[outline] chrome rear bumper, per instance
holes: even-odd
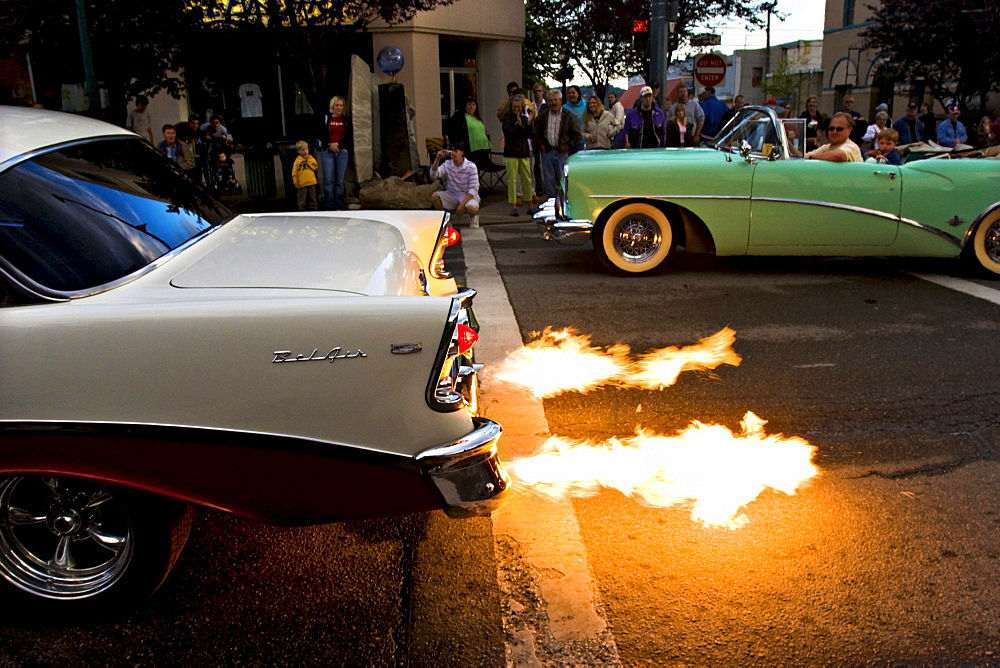
[[[590,238],[593,225],[592,221],[584,219],[569,219],[562,214],[554,199],[550,199],[540,206],[539,210],[534,216],[541,238],[551,240],[570,245],[576,245],[584,243]]]
[[[499,424],[484,418],[472,417],[475,429],[465,437],[452,443],[427,450],[417,455],[416,459],[421,469],[433,482],[444,502],[444,510],[450,517],[461,518],[487,514],[497,507],[503,494],[511,481],[498,458],[497,445],[502,430]]]

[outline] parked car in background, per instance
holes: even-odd
[[[151,594],[164,580],[186,540],[194,504],[266,523],[300,525],[438,509],[457,517],[486,513],[494,507],[509,482],[495,452],[501,426],[476,414],[474,290],[460,290],[444,266],[444,250],[455,233],[440,212],[358,212],[233,215],[139,137],[113,126],[71,114],[0,107],[0,481],[0,599],[30,616],[77,616],[118,609]]]
[[[804,159],[799,139],[805,136],[802,119],[779,119],[769,107],[743,107],[717,135],[715,144],[702,148],[578,152],[568,161],[564,194],[535,215],[542,237],[573,244],[591,240],[600,263],[611,272],[627,275],[646,274],[666,267],[677,249],[718,255],[801,256],[952,257],[965,259],[990,275],[1000,274],[1000,162],[994,159],[939,159],[908,162],[902,166],[862,163],[834,163]]]

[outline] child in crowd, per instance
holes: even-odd
[[[318,210],[318,203],[316,189],[317,182],[316,173],[318,169],[318,164],[315,158],[310,155],[309,147],[307,142],[301,140],[296,142],[296,147],[298,155],[293,164],[292,173],[293,182],[297,190],[298,210]]]
[[[866,151],[865,156],[866,160],[871,158],[882,164],[901,165],[902,163],[900,156],[896,149],[899,136],[897,131],[891,128],[885,128],[878,133],[875,137],[878,147]]]
[[[212,154],[212,169],[214,181],[214,188],[217,193],[232,194],[240,194],[242,189],[236,178],[234,165],[235,163],[225,150],[215,148]]]

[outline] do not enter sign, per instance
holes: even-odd
[[[715,86],[721,83],[725,79],[726,67],[726,61],[722,56],[714,54],[706,54],[697,58],[695,62],[694,73],[694,77],[696,81],[703,86]]]

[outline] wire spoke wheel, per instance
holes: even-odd
[[[617,224],[613,232],[613,243],[614,251],[620,256],[630,262],[640,263],[647,261],[658,252],[663,242],[659,226],[647,215],[640,213],[628,216]]]
[[[974,259],[977,266],[994,277],[1000,277],[1000,212],[994,212],[985,219],[976,229],[973,235],[971,253],[966,253],[967,258]]]
[[[622,274],[641,274],[653,272],[661,267],[674,250],[676,241],[671,223],[664,212],[652,205],[643,203],[636,203],[623,206],[612,213],[600,229],[594,245],[602,264],[614,272]]]

